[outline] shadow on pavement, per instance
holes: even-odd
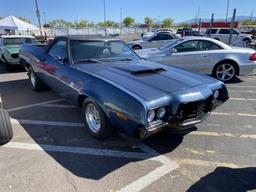
[[[187,191],[190,192],[195,192],[202,191],[206,192],[210,191],[227,192],[227,191],[234,192],[244,192],[254,190],[256,189],[256,167],[251,167],[245,168],[235,169],[224,167],[217,167],[213,172],[203,177],[197,182],[190,187]]]
[[[142,151],[134,146],[128,146],[123,139],[116,135],[108,141],[99,141],[94,139],[89,135],[84,127],[53,126],[24,124],[20,122],[21,128],[14,128],[14,142],[18,142],[31,143],[31,138],[44,149],[44,145],[75,147],[80,147],[98,150],[103,149],[121,151],[142,153]],[[140,161],[140,159],[124,158],[101,156],[97,156],[74,153],[54,152],[45,150],[53,159],[70,172],[79,177],[97,180],[102,178],[114,171],[132,162]],[[0,82],[1,92],[2,92],[4,105],[8,108],[12,108],[60,98],[51,91],[33,92],[30,87],[28,80],[23,79],[21,80],[17,80]],[[28,120],[53,121],[71,121],[75,123],[81,123],[80,110],[76,109],[44,108],[37,107],[39,108],[30,108],[11,112],[10,117],[17,119],[21,118]],[[154,136],[147,140],[146,142],[159,142],[159,145],[165,144],[161,150],[157,149],[157,151],[163,151],[167,152],[173,150],[180,145],[183,139],[183,135],[170,134],[162,133],[162,134]],[[15,137],[15,131],[18,135],[17,140]],[[29,137],[27,137],[24,133],[28,133]],[[153,156],[147,155],[150,159]],[[150,165],[149,170],[153,169]]]

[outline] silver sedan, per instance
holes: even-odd
[[[224,82],[230,81],[239,75],[250,73],[256,68],[256,54],[255,50],[246,48],[231,47],[219,41],[210,38],[202,37],[189,37],[175,40],[159,48],[145,49],[136,51],[139,55],[139,56],[148,60],[164,64],[168,64],[185,69],[191,71],[209,74]]]
[[[126,43],[129,45],[130,49],[131,48],[135,50],[143,49],[145,48],[160,47],[165,44],[173,40],[174,39],[180,38],[180,36],[176,34],[168,32],[160,32],[156,33],[151,36],[144,38],[143,38],[140,40],[134,40]]]

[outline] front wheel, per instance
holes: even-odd
[[[223,81],[224,82],[228,82],[234,79],[237,73],[236,70],[236,66],[235,68],[234,64],[230,63],[222,63],[218,65],[214,68],[213,72],[213,76],[219,80]]]
[[[90,135],[97,139],[106,139],[111,137],[113,133],[113,129],[111,126],[109,121],[107,117],[100,107],[92,100],[90,99],[86,99],[83,104],[83,110],[82,108],[83,113],[83,117],[85,125]]]
[[[31,86],[34,91],[40,91],[44,89],[45,87],[44,83],[38,78],[36,74],[30,66],[28,72],[29,79]]]

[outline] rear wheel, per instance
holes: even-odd
[[[12,138],[13,137],[13,133],[10,120],[9,115],[7,111],[1,108],[0,109],[0,143],[1,145],[6,143],[10,141]]]
[[[138,45],[135,45],[131,48],[134,50],[138,50],[142,49],[142,47]]]
[[[213,76],[219,80],[223,81],[224,82],[228,82],[234,79],[237,73],[237,69],[236,66],[232,63],[226,62],[225,62],[218,64],[213,70]]]
[[[30,66],[28,72],[29,79],[31,86],[34,91],[40,91],[44,89],[45,88],[45,84],[38,78],[36,74]]]
[[[94,138],[101,139],[106,139],[112,136],[113,134],[113,128],[112,128],[108,119],[104,112],[101,109],[94,101],[90,99],[86,99],[83,104],[83,108],[82,109],[83,113],[83,117],[85,125],[88,131]]]

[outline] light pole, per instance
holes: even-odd
[[[105,32],[105,36],[107,36],[106,22],[106,11],[105,0],[103,0],[104,8],[104,22]]]
[[[120,34],[122,34],[122,30],[123,22],[122,9],[121,7],[120,10]]]
[[[226,24],[228,19],[229,5],[229,0],[227,2],[226,16],[225,22]]]
[[[40,30],[40,34],[42,35],[42,31],[40,17],[40,13],[37,0],[35,0],[36,8],[36,13],[38,20],[38,22]]]
[[[46,15],[45,17],[46,13],[44,12],[43,11],[44,21],[44,25],[46,25]]]

